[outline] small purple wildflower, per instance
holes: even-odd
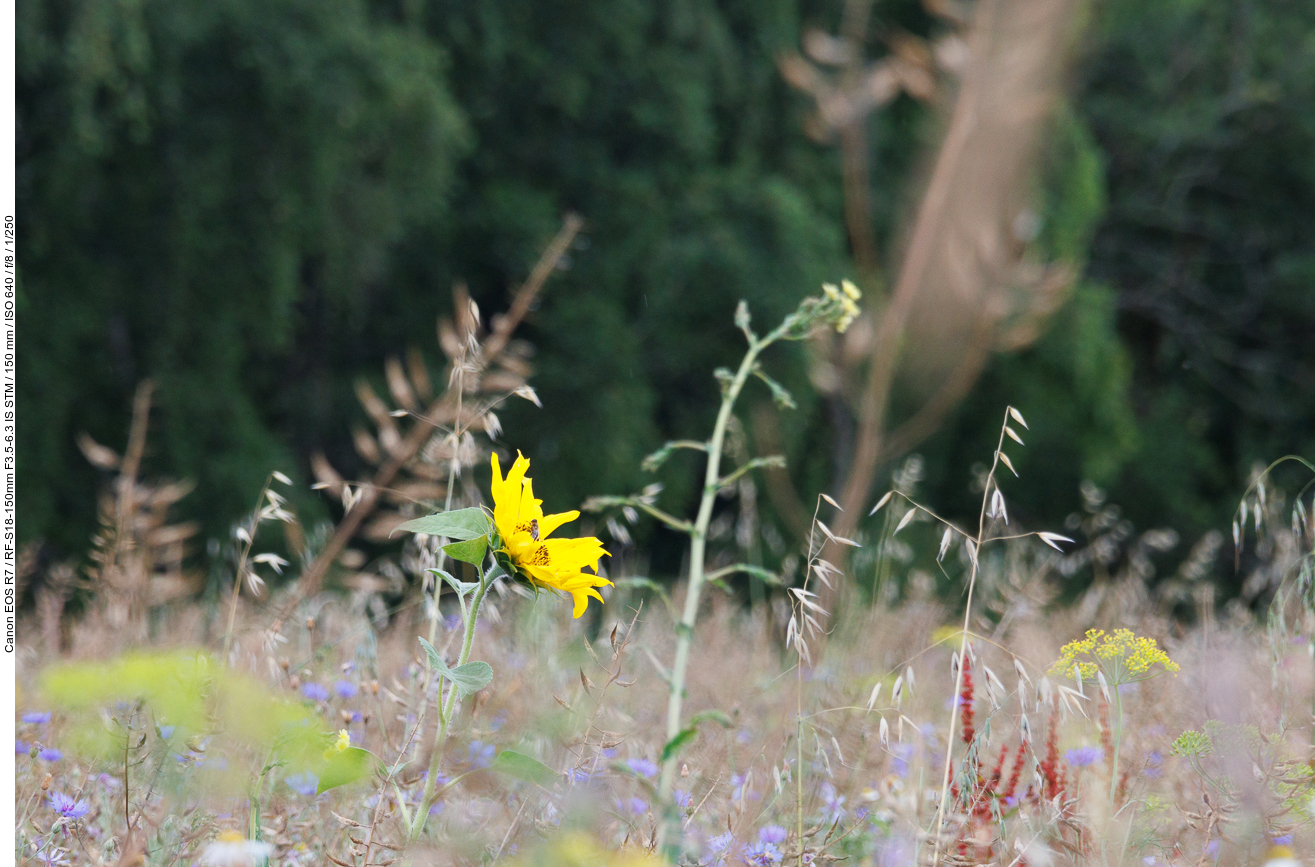
[[[358,693],[358,689],[356,685],[349,681],[345,680],[337,680],[334,685],[334,690],[341,699],[349,699],[355,697]]]
[[[784,842],[787,836],[787,832],[785,828],[778,825],[772,824],[763,827],[759,830],[758,835],[759,841],[765,843],[778,844]]]
[[[907,778],[910,768],[910,764],[916,749],[912,743],[898,743],[891,746],[892,760],[892,771],[901,778]]]
[[[747,729],[740,729],[737,733],[736,738],[738,743],[743,744],[749,744],[752,740],[752,733]]]
[[[86,800],[75,800],[72,796],[59,792],[55,792],[49,797],[48,802],[49,807],[66,819],[81,819],[90,812],[90,808]]]
[[[15,740],[15,754],[22,754],[30,752],[31,745],[22,740]]]
[[[582,784],[590,782],[592,776],[590,773],[579,768],[574,768],[569,773],[569,779],[572,784]]]
[[[478,740],[470,741],[468,749],[469,753],[468,763],[475,768],[485,768],[490,766],[493,760],[495,749],[493,745],[484,743]]]
[[[1104,752],[1101,747],[1089,745],[1066,751],[1065,760],[1072,767],[1084,767],[1092,765],[1104,759]]]
[[[1216,838],[1211,840],[1205,847],[1205,853],[1215,858],[1218,857],[1220,846],[1220,840]]]
[[[303,684],[301,689],[302,695],[307,699],[318,702],[328,701],[330,695],[328,690],[322,685],[313,681]]]
[[[649,759],[638,757],[627,760],[626,764],[635,773],[645,778],[650,778],[657,774],[658,770],[658,766]]]
[[[1294,838],[1289,834],[1287,835],[1281,835],[1272,838],[1272,844],[1279,846],[1292,846]]]
[[[63,757],[62,752],[56,748],[50,747],[44,749],[39,752],[37,757],[43,761],[52,762],[60,761]]]
[[[638,816],[646,813],[649,807],[647,802],[641,798],[637,797],[632,797],[629,801],[628,805],[631,812]]]
[[[28,724],[43,725],[49,722],[52,715],[48,712],[30,712],[22,715],[22,721]]]
[[[714,854],[723,852],[729,848],[734,841],[733,833],[727,832],[709,840],[709,851]]]
[[[782,861],[782,854],[775,844],[764,842],[747,845],[742,856],[744,862],[751,867],[767,867],[778,864]]]
[[[678,807],[684,809],[688,809],[692,802],[691,794],[687,790],[679,789],[674,792],[673,798]]]
[[[312,773],[306,772],[304,773],[290,775],[284,778],[284,781],[289,788],[301,795],[306,796],[315,796],[318,786],[318,778]]]
[[[164,740],[170,740],[173,736],[176,729],[174,725],[161,725],[159,728],[159,736]]]
[[[844,817],[845,813],[844,805],[847,797],[838,794],[836,788],[829,782],[824,782],[821,787],[821,796],[827,811],[828,821],[834,822]]]

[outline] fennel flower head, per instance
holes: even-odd
[[[580,517],[578,511],[547,515],[541,510],[542,501],[534,498],[531,480],[526,477],[530,461],[519,453],[504,479],[497,454],[492,454],[494,521],[500,541],[497,550],[499,558],[512,574],[519,574],[536,586],[570,594],[574,603],[573,615],[577,619],[585,612],[590,597],[604,601],[596,588],[612,584],[597,573],[599,560],[607,553],[598,537],[548,539],[557,528]]]
[[[1166,672],[1177,673],[1180,667],[1159,647],[1154,639],[1137,636],[1128,629],[1117,629],[1112,633],[1091,628],[1083,639],[1069,643],[1062,648],[1060,657],[1052,666],[1049,673],[1053,676],[1071,676],[1076,669],[1083,680],[1095,679],[1099,671],[1108,682],[1115,685],[1148,679]]]

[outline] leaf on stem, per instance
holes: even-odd
[[[486,512],[482,509],[473,507],[458,510],[454,510],[408,521],[395,528],[394,533],[398,530],[432,536],[440,536],[461,541],[469,540],[488,535],[494,530]]]
[[[430,665],[441,677],[450,681],[455,685],[461,697],[465,698],[485,687],[491,682],[493,671],[488,663],[480,661],[468,662],[450,669],[433,646],[421,636],[419,640],[425,651]]]
[[[496,756],[489,769],[501,773],[538,785],[546,787],[555,783],[559,775],[542,762],[527,755],[511,750],[504,750]]]
[[[350,747],[344,750],[330,750],[326,755],[326,762],[319,772],[316,794],[354,782],[367,776],[372,773],[379,761],[368,751],[360,748]]]
[[[488,537],[483,535],[464,541],[456,542],[443,546],[443,550],[454,559],[471,564],[477,567],[482,563],[488,548]]]

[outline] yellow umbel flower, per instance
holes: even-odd
[[[1164,672],[1177,672],[1179,668],[1157,644],[1154,639],[1137,636],[1128,629],[1116,629],[1112,634],[1098,629],[1090,629],[1082,640],[1071,642],[1061,649],[1061,657],[1051,666],[1050,675],[1063,677],[1071,676],[1076,667],[1083,680],[1095,678],[1098,670],[1103,672],[1108,682],[1118,684],[1146,679]],[[1161,670],[1151,670],[1159,665]]]
[[[585,612],[589,597],[604,601],[595,588],[612,584],[597,574],[599,558],[607,554],[597,537],[549,539],[549,535],[559,527],[579,517],[578,511],[548,515],[543,514],[540,500],[534,499],[531,480],[525,477],[530,461],[518,453],[518,457],[504,479],[497,454],[492,454],[494,520],[501,542],[499,550],[521,574],[536,585],[570,594],[574,601],[574,617],[578,618]],[[593,569],[593,573],[584,571],[586,567]]]

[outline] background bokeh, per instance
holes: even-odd
[[[76,448],[79,431],[121,450],[138,382],[157,383],[146,472],[197,481],[178,513],[202,523],[202,538],[224,538],[276,467],[303,483],[298,510],[329,519],[337,507],[306,489],[317,450],[346,474],[361,470],[350,429],[365,418],[353,388],[362,376],[383,390],[384,359],[418,349],[443,381],[434,323],[451,312],[452,284],[463,280],[487,315],[503,308],[569,210],[587,225],[518,335],[535,347],[533,382],[544,408],[520,402],[503,413],[501,442],[534,458],[537,489],[555,509],[651,483],[639,460],[668,438],[706,436],[719,396],[710,371],[743,353],[730,317],[738,299],[748,299],[758,322],[775,321],[823,282],[857,274],[847,223],[841,149],[809,132],[814,100],[789,83],[780,66],[813,28],[835,33],[845,13],[842,2],[554,0],[279,0],[22,0],[18,3],[19,437],[19,537],[51,559],[81,556],[96,526],[96,493],[107,481]],[[1031,160],[1032,245],[1044,258],[1069,263],[1075,275],[1036,338],[992,355],[965,398],[920,442],[922,496],[952,514],[975,514],[974,466],[989,458],[1005,403],[1022,408],[1032,426],[1010,509],[1025,521],[1055,527],[1082,506],[1081,482],[1090,480],[1140,528],[1171,527],[1186,541],[1225,527],[1255,466],[1289,453],[1315,455],[1315,112],[1315,7],[1305,3],[1101,0],[1074,8],[1063,90]],[[861,277],[873,307],[896,279],[907,233],[945,129],[953,78],[932,94],[900,92],[862,122],[876,268]],[[853,407],[820,385],[808,345],[790,344],[766,362],[800,404],[774,421],[802,498],[843,484]],[[917,39],[929,46],[961,26],[943,4],[878,0],[872,5],[862,52],[877,61]],[[680,455],[659,474],[678,514],[697,497],[699,467]],[[681,545],[639,526],[659,578],[678,571]],[[920,382],[905,376],[890,403],[896,420],[917,410]],[[884,488],[904,454],[884,457],[875,489]],[[1233,579],[1229,549],[1215,571],[1226,588]],[[765,521],[792,532],[764,500]]]

